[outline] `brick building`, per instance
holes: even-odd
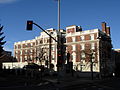
[[[111,58],[112,50],[111,38],[110,33],[110,27],[106,26],[106,24],[104,21],[102,24],[102,30],[98,29],[86,30],[81,30],[83,29],[79,26],[76,26],[74,25],[66,27],[66,32],[63,30],[61,30],[62,36],[62,40],[64,44],[64,46],[66,46],[67,47],[63,49],[64,61],[66,56],[65,52],[68,53],[70,53],[70,57],[69,62],[73,62],[73,69],[77,71],[88,72],[92,71],[91,70],[91,64],[92,66],[93,72],[100,72],[100,73],[105,75],[108,72],[113,72],[113,69],[112,69],[114,65],[112,64],[113,62]],[[47,66],[46,63],[47,61],[50,65],[51,62],[54,66],[55,71],[56,70],[57,58],[57,42],[55,42],[52,38],[51,48],[51,52],[50,50],[50,44],[49,42],[50,38],[46,33],[42,32],[41,31],[41,35],[32,40],[29,40],[20,42],[16,42],[14,45],[14,54],[18,61],[19,62],[32,62],[42,65],[40,64]],[[52,37],[53,37],[57,40],[58,40],[57,36],[58,34],[57,30],[53,29],[47,29],[49,30],[45,30],[49,33],[51,33]],[[51,53],[51,56],[50,54]]]
[[[14,56],[17,58],[18,62],[28,62],[28,63],[32,62],[36,63],[40,65],[45,65],[43,66],[49,67],[50,64],[53,64],[55,67],[57,63],[57,42],[54,41],[56,40],[51,39],[51,44],[48,42],[50,42],[50,38],[45,32],[41,32],[40,36],[36,37],[35,38],[35,39],[18,42],[15,42],[14,45]],[[45,30],[50,34],[57,40],[59,38],[57,37],[58,33],[57,30],[56,30],[52,28],[50,29]],[[60,30],[61,34],[62,32],[62,37],[65,37],[64,34],[65,31],[64,30]],[[56,67],[53,68],[56,70]],[[65,41],[64,39],[63,41]]]
[[[66,44],[67,48],[66,49],[70,54],[70,62],[73,62],[73,69],[76,70],[84,72],[90,72],[91,70],[91,63],[93,68],[93,72],[101,72],[101,74],[106,74],[106,73],[111,71],[112,72],[113,68],[112,70],[113,65],[112,64],[111,53],[112,47],[110,33],[110,27],[107,27],[105,22],[103,22],[102,25],[102,31],[100,31],[99,29],[85,30],[84,32],[80,26],[76,26],[74,25],[66,27]]]

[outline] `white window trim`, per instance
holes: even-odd
[[[81,40],[83,41],[85,38],[85,36],[80,36]]]
[[[94,40],[94,34],[91,34],[90,36],[90,40]]]
[[[72,37],[72,41],[75,42],[76,42],[76,37]]]
[[[81,44],[81,50],[85,50],[85,44]]]
[[[22,62],[22,55],[20,58],[20,62]]]
[[[81,57],[84,58],[85,58],[85,53],[81,53]]]
[[[76,45],[72,45],[72,51],[76,51]]]
[[[74,64],[76,61],[76,53],[74,51],[72,54],[72,60]]]
[[[91,49],[95,49],[95,43],[91,43]]]

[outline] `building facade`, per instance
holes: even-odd
[[[24,41],[20,42],[16,42],[14,45],[14,55],[18,61],[19,62],[26,62],[30,63],[31,62],[36,63],[40,65],[44,65],[46,67],[50,67],[50,66],[52,63],[55,67],[57,63],[57,42],[54,39],[59,40],[58,39],[58,31],[52,28],[50,29],[45,30],[54,38],[53,40],[52,38],[50,42],[50,35],[49,37],[45,32],[41,32],[40,36],[36,37],[35,38],[35,39]],[[63,34],[62,37],[65,37],[64,34],[65,31],[64,30],[60,30],[61,33]],[[53,68],[56,70],[56,67]]]
[[[76,26],[74,25],[66,27],[66,32],[63,30],[61,30],[62,36],[61,34],[62,40],[61,40],[64,44],[63,54],[64,60],[62,61],[67,61],[66,58],[67,53],[71,54],[70,55],[70,57],[69,62],[73,62],[73,68],[75,71],[90,72],[91,72],[91,69],[94,72],[100,72],[100,73],[105,75],[107,72],[111,72],[113,71],[112,67],[113,68],[111,56],[112,52],[111,36],[110,33],[110,27],[106,26],[106,24],[104,21],[102,24],[102,30],[98,29],[86,30],[81,30],[83,29],[79,26]],[[57,66],[56,68],[57,62],[57,44],[59,44],[52,39],[50,44],[50,38],[45,32],[41,32],[41,35],[32,40],[29,40],[20,42],[16,42],[14,45],[14,54],[18,61],[19,62],[32,62],[36,63],[40,65],[45,65],[43,66],[49,67],[50,63],[54,65],[54,69],[57,70]],[[57,40],[59,40],[58,37],[58,31],[54,29],[45,30],[50,34]]]
[[[107,74],[107,72],[111,72],[113,71],[112,66],[112,62],[111,55],[112,47],[110,33],[110,27],[107,27],[105,22],[103,22],[102,25],[102,31],[100,31],[99,29],[85,30],[84,32],[80,26],[76,26],[74,25],[66,27],[66,44],[67,48],[66,49],[69,54],[70,52],[70,57],[69,62],[73,62],[73,69],[77,71],[87,72],[91,72],[91,69],[94,72],[101,72],[101,74]]]

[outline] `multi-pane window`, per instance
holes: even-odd
[[[18,49],[22,48],[21,47],[21,45],[18,45]]]
[[[17,49],[17,45],[15,45],[14,48]]]

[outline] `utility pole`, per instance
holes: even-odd
[[[58,0],[58,30],[60,33],[60,0]]]

